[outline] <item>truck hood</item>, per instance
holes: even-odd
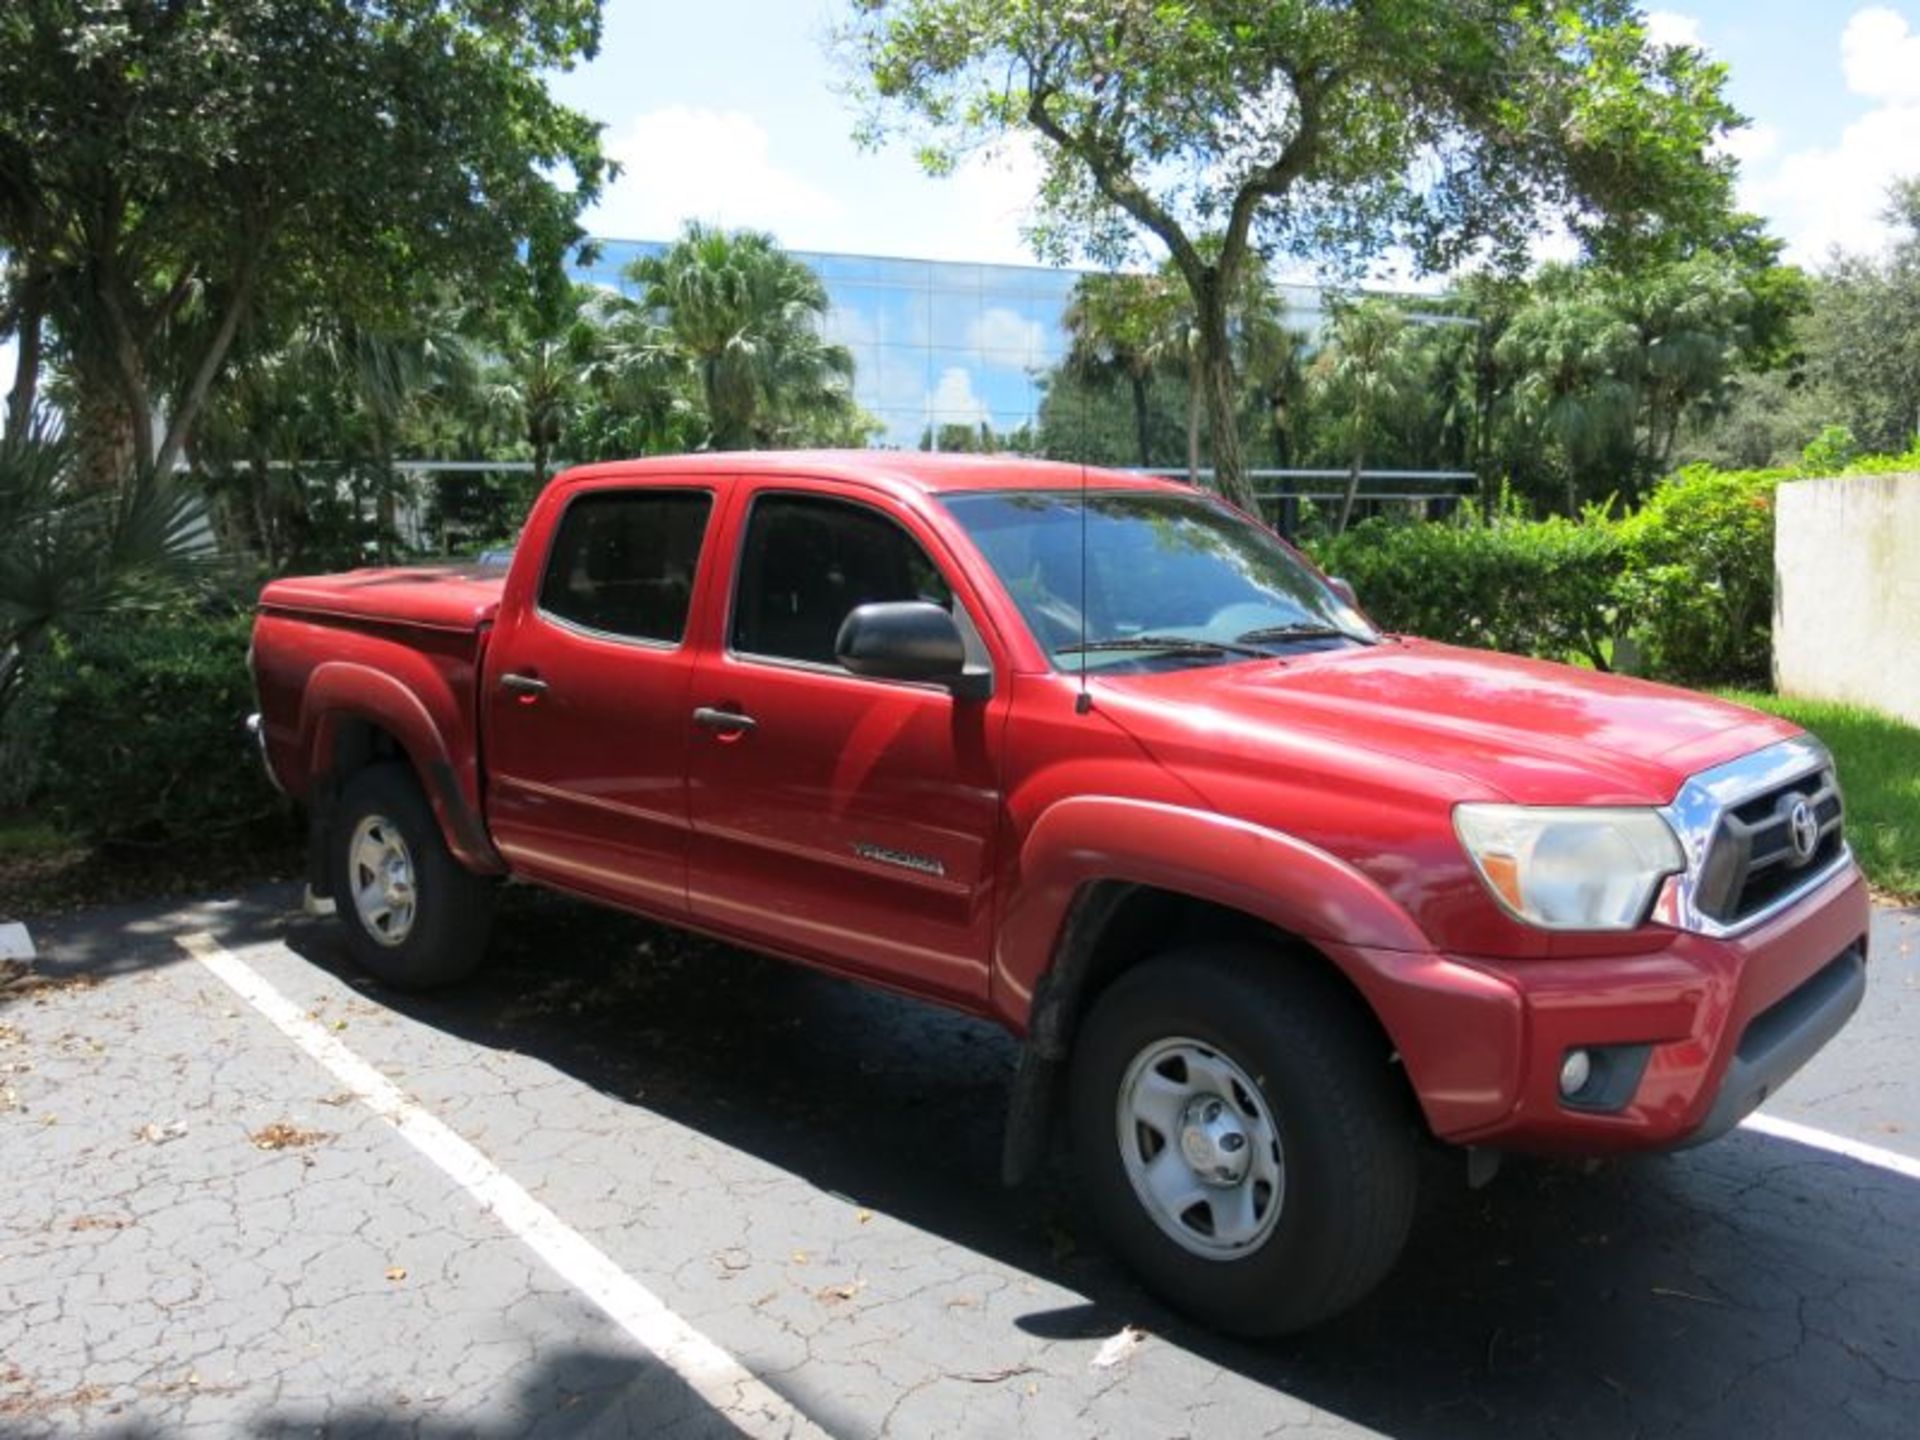
[[[1694,692],[1562,665],[1414,640],[1395,639],[1364,650],[1332,650],[1271,662],[1249,662],[1101,681],[1119,702],[1117,719],[1152,751],[1198,747],[1228,766],[1257,763],[1261,750],[1319,751],[1331,765],[1343,747],[1355,747],[1458,776],[1468,790],[1529,804],[1665,804],[1690,774],[1799,733],[1788,723]]]

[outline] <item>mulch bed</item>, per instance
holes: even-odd
[[[203,844],[99,849],[83,847],[24,855],[0,855],[0,922],[30,920],[98,906],[177,896],[196,896],[258,883],[295,878],[304,871],[300,837],[276,829],[266,834],[237,834]]]

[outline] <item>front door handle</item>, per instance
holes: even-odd
[[[693,710],[692,717],[696,724],[713,731],[737,733],[754,730],[757,722],[751,716],[715,707],[703,706]]]
[[[521,695],[531,697],[545,694],[549,688],[547,682],[533,675],[514,672],[507,672],[500,677],[500,683],[503,688]]]

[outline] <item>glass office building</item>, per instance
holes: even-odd
[[[1082,272],[1040,267],[974,264],[796,251],[790,253],[818,273],[833,303],[826,327],[828,338],[848,347],[855,360],[855,400],[886,427],[878,444],[916,449],[949,426],[1009,434],[1035,422],[1043,393],[1041,381],[1065,356],[1069,342],[1061,320]],[[623,271],[635,258],[664,250],[661,242],[601,240],[595,262],[576,271],[583,281],[629,290]],[[1322,323],[1320,293],[1310,287],[1282,287],[1289,304],[1290,325],[1316,333]]]

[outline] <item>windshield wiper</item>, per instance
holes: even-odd
[[[1234,655],[1255,658],[1269,658],[1269,652],[1246,644],[1167,636],[1140,635],[1122,639],[1112,639],[1079,643],[1056,648],[1055,654],[1072,654],[1094,652],[1139,650],[1170,654],[1217,655]]]
[[[1292,622],[1284,624],[1257,628],[1243,633],[1236,637],[1237,642],[1243,644],[1289,640],[1328,639],[1337,638],[1349,640],[1362,645],[1371,645],[1377,643],[1374,639],[1336,626],[1319,622]]]

